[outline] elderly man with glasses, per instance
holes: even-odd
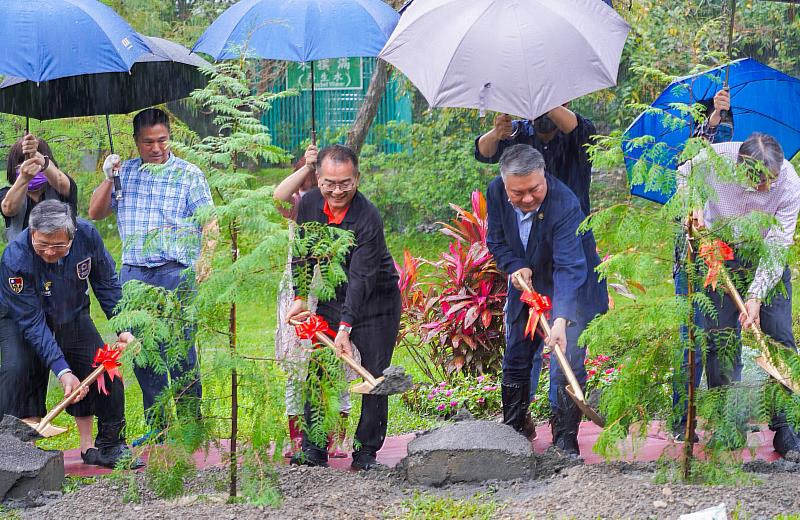
[[[390,363],[399,328],[401,306],[397,272],[386,244],[382,220],[376,207],[357,190],[359,181],[358,160],[353,150],[340,145],[334,145],[321,150],[317,160],[318,188],[307,193],[299,202],[297,223],[318,222],[350,231],[355,235],[355,245],[348,255],[344,266],[348,281],[337,288],[335,299],[319,302],[317,312],[334,329],[339,328],[334,343],[343,352],[352,354],[351,341],[358,346],[363,366],[376,377],[381,376]],[[361,415],[355,435],[356,450],[353,454],[352,468],[360,470],[370,470],[380,467],[375,458],[384,441],[387,429],[388,397],[378,395],[363,395]],[[328,454],[325,446],[315,446],[304,433],[303,452],[293,457],[292,462],[315,466],[326,466]],[[287,314],[287,320],[306,309],[306,303],[298,298]],[[314,415],[307,402],[305,408],[306,431],[312,430]]]
[[[3,282],[0,294],[12,318],[16,320],[25,339],[45,365],[55,374],[67,396],[91,373],[95,353],[104,343],[90,316],[89,283],[106,316],[111,317],[121,297],[121,288],[114,263],[99,234],[92,224],[82,219],[75,220],[69,204],[55,200],[44,200],[31,211],[28,229],[24,230],[7,246],[0,261]],[[125,441],[124,388],[120,377],[113,378],[103,374],[106,393],[85,388],[67,409],[67,413],[74,417],[80,436],[81,456],[85,463],[112,468],[128,451]],[[123,349],[134,338],[129,332],[119,332],[116,348]],[[97,438],[92,440],[93,416],[98,419]]]

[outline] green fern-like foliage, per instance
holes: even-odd
[[[293,261],[293,279],[296,289],[296,295],[307,299],[312,292],[322,301],[327,301],[335,298],[335,292],[337,287],[344,283],[347,279],[344,267],[346,256],[355,244],[355,239],[352,232],[317,222],[308,222],[299,227],[299,231],[292,243]],[[319,267],[320,276],[314,280],[315,265]]]

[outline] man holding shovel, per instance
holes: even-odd
[[[378,378],[390,364],[399,328],[401,304],[397,273],[391,256],[386,245],[382,220],[376,207],[357,190],[360,176],[357,157],[353,151],[341,145],[332,145],[320,151],[317,163],[318,187],[306,193],[299,203],[297,221],[298,225],[314,221],[354,232],[356,244],[348,255],[344,266],[348,281],[337,288],[335,299],[319,302],[317,312],[337,333],[334,341],[335,347],[345,354],[352,355],[351,341],[358,346],[364,368]],[[353,454],[352,468],[360,470],[370,470],[380,467],[375,458],[384,441],[387,429],[388,399],[386,395],[365,394],[362,398],[361,416],[355,435],[356,450]],[[303,453],[293,458],[292,462],[316,466],[326,466],[328,453],[325,446],[313,445],[304,431]],[[298,298],[287,313],[287,321],[306,310],[306,303]],[[306,402],[305,411],[306,432],[313,426],[311,405]]]
[[[107,317],[111,317],[121,296],[121,289],[113,261],[96,229],[84,219],[75,219],[68,204],[55,200],[47,200],[40,203],[31,211],[28,228],[22,232],[7,246],[0,261],[0,293],[12,316],[18,323],[27,343],[58,378],[66,396],[70,395],[93,370],[93,358],[103,342],[90,316],[89,283]],[[66,411],[75,418],[80,436],[81,457],[85,463],[113,468],[119,459],[129,452],[125,444],[124,389],[121,379],[100,375],[105,392],[85,387]],[[123,349],[134,337],[128,332],[120,332],[116,348]],[[98,419],[97,439],[92,440],[93,415]]]
[[[714,304],[716,316],[702,315],[702,325],[707,333],[706,375],[709,389],[741,380],[742,370],[740,332],[754,324],[775,341],[796,351],[792,327],[791,272],[787,264],[788,249],[792,246],[800,205],[800,179],[775,138],[766,134],[754,133],[745,142],[730,142],[711,145],[714,153],[732,165],[744,165],[748,173],[748,182],[744,184],[725,179],[715,168],[705,151],[678,169],[678,186],[683,187],[689,174],[704,174],[706,182],[715,194],[706,203],[704,208],[692,211],[692,225],[698,230],[717,223],[729,223],[754,212],[759,212],[775,218],[775,223],[760,230],[768,250],[759,258],[747,258],[742,244],[733,250],[734,258],[726,263],[725,268],[736,272],[748,283],[743,295],[745,312],[740,312],[731,295],[709,290],[705,292]],[[788,423],[784,413],[771,418],[770,428],[775,432],[773,446],[781,456],[800,461],[800,440]],[[730,351],[726,346],[727,341],[734,341],[735,359],[726,362],[720,359],[720,350]]]
[[[592,232],[578,235],[578,226],[585,219],[577,198],[568,187],[545,171],[545,161],[541,153],[529,145],[521,144],[507,148],[500,159],[500,175],[491,182],[487,190],[488,226],[487,244],[499,269],[510,276],[505,316],[506,346],[503,362],[502,398],[504,422],[522,433],[527,412],[531,368],[535,352],[546,343],[549,347],[562,349],[581,387],[585,384],[587,374],[584,366],[585,350],[578,346],[577,339],[591,319],[607,310],[607,291],[605,283],[598,280],[595,268],[600,262]],[[566,377],[555,363],[551,363],[551,387],[557,388],[557,400],[551,403],[553,444],[572,456],[579,456],[577,437],[581,411],[566,392]],[[525,285],[552,300],[552,328],[550,336],[543,339],[534,323],[532,332],[526,333],[530,309],[520,299],[523,288],[517,277],[521,278]]]

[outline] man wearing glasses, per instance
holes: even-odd
[[[355,235],[355,245],[348,255],[344,267],[348,281],[337,288],[334,300],[319,302],[317,312],[334,329],[339,328],[334,343],[340,351],[352,355],[351,341],[358,346],[363,366],[376,377],[381,376],[390,363],[399,328],[401,306],[397,272],[385,242],[383,223],[377,208],[357,189],[360,176],[357,157],[351,149],[340,145],[332,145],[319,152],[317,163],[318,188],[308,192],[299,203],[297,223],[318,222],[350,231]],[[363,395],[361,414],[355,437],[356,450],[353,454],[352,468],[359,470],[369,470],[381,467],[376,461],[376,454],[383,444],[387,430],[388,396]],[[328,453],[325,446],[314,446],[304,432],[303,452],[293,457],[292,462],[315,466],[327,466]],[[306,302],[298,298],[287,314],[287,320],[306,309]],[[305,408],[306,431],[312,429],[314,415],[307,402]],[[296,257],[293,262],[302,260]]]
[[[107,317],[112,317],[116,306],[121,297],[121,289],[114,263],[94,225],[82,219],[75,220],[69,204],[55,200],[44,200],[31,211],[28,228],[19,234],[6,248],[0,261],[1,281],[0,295],[9,308],[10,315],[16,320],[25,339],[45,365],[54,373],[63,387],[66,397],[93,371],[93,359],[96,352],[104,343],[90,316],[89,284]],[[66,410],[75,420],[80,436],[81,456],[85,463],[112,468],[129,451],[125,444],[124,387],[119,377],[112,380],[104,373],[105,393],[86,388]],[[116,348],[124,349],[133,338],[130,332],[120,332]],[[93,416],[98,420],[97,438],[92,440]]]

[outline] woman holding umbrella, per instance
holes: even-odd
[[[10,186],[0,189],[0,210],[5,220],[7,241],[11,241],[28,226],[29,215],[34,207],[43,200],[54,199],[68,203],[76,215],[77,189],[75,182],[59,169],[46,142],[28,134],[12,146],[7,159],[7,176]],[[0,415],[8,414],[21,418],[40,418],[46,413],[45,402],[48,380],[48,370],[25,342],[14,320],[8,316],[8,309],[4,302],[0,302]]]
[[[7,159],[7,177],[10,187],[0,189],[0,208],[6,224],[6,237],[9,242],[23,230],[28,227],[28,218],[33,207],[43,200],[56,199],[69,204],[75,212],[77,203],[77,188],[75,182],[67,175],[60,170],[46,141],[37,139],[34,135],[29,134],[19,140],[12,146]]]

